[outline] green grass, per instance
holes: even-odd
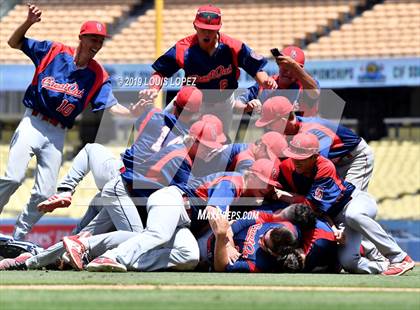
[[[0,272],[0,286],[21,285],[22,289],[0,289],[0,309],[38,309],[42,310],[57,309],[115,309],[119,310],[128,309],[214,309],[218,310],[251,309],[324,309],[420,309],[420,292],[362,292],[306,291],[234,290],[224,291],[219,289],[199,290],[170,290],[159,287],[147,290],[132,289],[114,290],[105,286],[115,284],[128,285],[141,284],[164,285],[216,285],[283,286],[350,287],[399,288],[420,288],[420,267],[414,270],[401,277],[393,277],[341,274],[337,275],[289,274],[230,274],[186,273],[133,273],[119,274],[103,273],[43,271],[18,271]],[[68,284],[79,285],[102,284],[105,288],[97,290],[80,289],[74,290],[48,290],[44,288],[26,290],[25,285],[64,285]]]

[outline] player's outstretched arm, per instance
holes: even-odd
[[[41,16],[42,12],[39,8],[32,4],[29,3],[27,4],[28,8],[28,14],[26,19],[14,32],[11,36],[8,41],[9,46],[16,49],[21,49],[23,40],[25,35],[28,30],[33,24],[38,22],[41,21]]]

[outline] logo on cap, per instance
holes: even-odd
[[[96,26],[98,31],[101,32],[102,30],[102,25],[99,23],[97,23]]]
[[[295,51],[294,49],[292,50],[290,55],[292,59],[296,59],[297,55],[296,49]]]

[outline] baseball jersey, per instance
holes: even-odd
[[[348,128],[328,120],[317,117],[299,117],[298,115],[297,120],[300,124],[300,132],[307,132],[317,135],[320,145],[320,154],[323,156],[332,160],[337,160],[347,155],[360,143],[361,139],[358,135]]]
[[[185,70],[185,76],[193,78],[196,87],[203,90],[220,90],[220,92],[210,92],[207,96],[205,91],[203,101],[212,103],[223,102],[229,97],[238,86],[238,80],[240,73],[239,67],[244,69],[247,73],[253,77],[265,66],[267,62],[263,57],[256,54],[245,44],[224,34],[220,34],[219,43],[215,52],[211,56],[199,47],[197,35],[194,34],[180,40],[163,55],[158,58],[152,65],[153,69],[157,72],[166,77],[171,77],[180,69]]]
[[[108,108],[116,104],[117,101],[113,94],[110,80],[108,75],[103,67],[99,63],[92,59],[85,68],[77,68],[74,59],[75,49],[57,42],[47,41],[40,41],[24,38],[21,49],[33,62],[36,68],[32,81],[25,93],[23,100],[24,105],[50,118],[58,121],[65,127],[70,128],[73,126],[75,119],[87,106],[90,102],[94,112]]]
[[[337,257],[338,246],[331,228],[326,222],[317,219],[315,228],[312,230],[302,232],[302,248],[306,257],[305,261],[304,272],[338,272],[339,270],[338,255]]]
[[[187,183],[190,176],[192,161],[188,155],[188,151],[183,144],[173,144],[162,149],[158,152],[149,157],[147,161],[143,161],[139,163],[134,160],[130,162],[125,161],[125,170],[121,175],[123,179],[131,190],[132,194],[142,197],[149,195],[156,190],[166,186],[175,185],[175,184],[181,187]]]
[[[341,179],[337,174],[334,164],[329,160],[320,155],[317,159],[314,169],[309,176],[297,172],[293,160],[290,158],[281,162],[280,167],[280,171],[278,180],[284,190],[290,192],[299,194],[305,197],[301,202],[309,205],[315,210],[325,213],[333,218],[338,214],[351,199],[351,195],[355,189],[354,185]]]
[[[204,160],[196,158],[193,165],[193,174],[198,177],[206,176],[213,173],[225,171],[236,171],[242,173],[250,168],[255,161],[255,156],[252,150],[254,144],[235,143],[224,146],[220,149],[209,155],[208,159]]]
[[[206,217],[202,217],[203,211],[208,205],[217,207],[223,212],[238,198],[242,195],[244,186],[244,180],[241,174],[234,172],[221,172],[198,178],[191,177],[188,184],[177,184],[178,187],[185,193],[188,198],[190,206],[189,213],[191,221],[191,231],[196,234],[209,224]]]
[[[310,116],[318,114],[318,98],[314,99],[306,95],[300,82],[301,81],[296,81],[288,86],[286,89],[278,88],[274,90],[266,89],[262,88],[258,83],[256,83],[249,87],[246,92],[245,92],[238,97],[237,99],[246,104],[250,101],[255,99],[259,99],[263,103],[268,99],[275,96],[282,96],[288,98],[292,104],[299,104],[299,111],[303,111],[304,115]],[[273,75],[272,77],[277,83],[279,75]],[[319,82],[315,80],[319,89],[320,89]]]
[[[254,220],[244,220],[240,219],[232,225],[233,239],[238,251],[242,253],[241,257],[234,263],[226,266],[226,271],[231,272],[275,272],[277,264],[276,258],[262,249],[260,245],[260,238],[269,230],[275,228],[287,227],[290,230],[297,236],[299,235],[297,228],[291,223],[286,221],[280,222],[266,222],[260,219]]]
[[[188,126],[177,119],[174,114],[163,112],[159,108],[150,107],[143,112],[136,121],[137,134],[133,145],[122,154],[122,158],[125,164],[129,165],[134,161],[140,163],[147,160],[152,155],[158,152],[176,138],[184,135],[188,133]]]

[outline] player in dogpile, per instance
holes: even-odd
[[[349,273],[400,275],[414,268],[414,262],[375,221],[376,204],[373,198],[364,191],[368,180],[354,185],[347,174],[345,181],[338,175],[332,159],[337,152],[341,157],[338,141],[348,141],[339,135],[347,132],[352,144],[342,151],[355,155],[362,140],[342,128],[336,132],[319,119],[295,118],[291,102],[285,97],[273,96],[263,103],[262,114],[256,125],[276,131],[265,133],[254,145],[224,145],[223,127],[217,117],[208,115],[181,130],[173,122],[170,130],[164,130],[168,120],[191,120],[192,114],[197,112],[204,96],[194,102],[196,89],[183,88],[175,100],[175,118],[155,110],[152,104],[155,92],[147,90],[140,94],[144,100],[137,105],[134,113],[143,112],[138,121],[138,139],[123,155],[124,169],[114,168],[116,175],[102,186],[103,209],[98,212],[108,213],[107,227],[95,236],[77,235],[64,237],[63,241],[40,253],[24,253],[16,257],[0,261],[0,270],[27,269],[67,266],[76,270],[125,272],[129,270],[142,271],[167,270],[194,270],[198,264],[214,271],[241,272],[339,272],[342,268]],[[154,64],[169,62],[171,70],[162,75],[156,66],[155,80],[173,73],[190,60],[187,53],[175,53],[181,46],[193,53],[203,45],[219,42],[209,50],[235,45],[218,32],[221,25],[220,9],[207,5],[198,10],[195,23],[197,34],[187,42],[181,40]],[[198,177],[194,175],[194,161],[205,162],[220,155],[224,158],[216,171],[211,168]],[[360,249],[362,236],[371,241],[384,256],[383,260],[362,256]],[[63,201],[72,202],[67,196],[50,199],[40,204],[40,209],[54,210]],[[139,208],[147,212],[145,227],[140,219]],[[232,208],[239,211],[239,216],[232,219],[229,215]],[[245,217],[245,211],[251,210],[251,218]],[[6,246],[12,247],[14,240],[8,240]],[[245,45],[240,45],[245,52],[249,51]],[[40,13],[32,7],[33,15]],[[357,164],[357,168],[369,168]],[[98,225],[94,217],[93,224]]]

